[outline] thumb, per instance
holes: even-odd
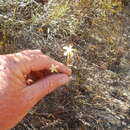
[[[36,104],[39,100],[48,94],[53,91],[60,86],[63,85],[69,81],[69,77],[65,74],[54,74],[52,75],[47,77],[43,79],[42,79],[34,84],[32,84],[32,85],[25,88],[24,91],[25,96],[24,98],[28,105],[29,105],[30,103],[31,107]]]

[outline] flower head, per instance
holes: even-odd
[[[54,72],[58,72],[58,65],[56,65],[52,64],[50,69],[52,73]]]
[[[68,45],[70,46],[64,46],[63,49],[65,50],[64,55],[65,56],[69,56],[73,57],[73,53],[75,49],[72,48],[72,45]]]

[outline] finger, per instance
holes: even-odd
[[[43,54],[40,50],[28,50],[18,53],[14,54],[15,59],[19,59],[19,61],[22,67],[21,68],[24,74],[27,74],[31,72],[32,71],[38,71],[43,70],[47,69],[45,70],[50,70],[50,69],[52,65],[52,64],[57,66],[58,73],[59,72],[64,73],[68,75],[71,75],[71,70],[67,67],[61,63],[53,59],[48,56],[44,55]]]
[[[53,91],[60,86],[65,84],[65,83],[69,82],[69,77],[65,74],[54,74],[52,75],[47,77],[39,81],[34,84],[32,84],[32,85],[25,88],[24,91],[25,97],[24,95],[25,102],[32,104],[30,105],[32,106],[36,104],[39,100],[48,94]]]

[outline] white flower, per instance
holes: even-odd
[[[58,72],[58,65],[56,65],[52,64],[50,69],[52,73],[54,72]]]
[[[68,45],[70,46],[64,46],[63,49],[65,50],[64,55],[65,56],[69,56],[73,57],[73,53],[74,49],[73,50],[72,45]]]

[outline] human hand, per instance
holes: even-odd
[[[47,56],[43,55],[41,51],[37,50],[29,50],[14,54],[4,55],[0,55],[0,130],[7,130],[15,126],[29,111],[38,101],[49,93],[56,89],[58,87],[68,82],[69,81],[69,77],[67,76],[71,75],[71,70],[69,69],[61,63],[58,62],[54,60]],[[58,72],[60,72],[56,74],[49,73],[51,68],[52,64],[57,66]],[[32,74],[32,80],[31,84],[30,81],[28,84],[28,77],[31,77]]]

